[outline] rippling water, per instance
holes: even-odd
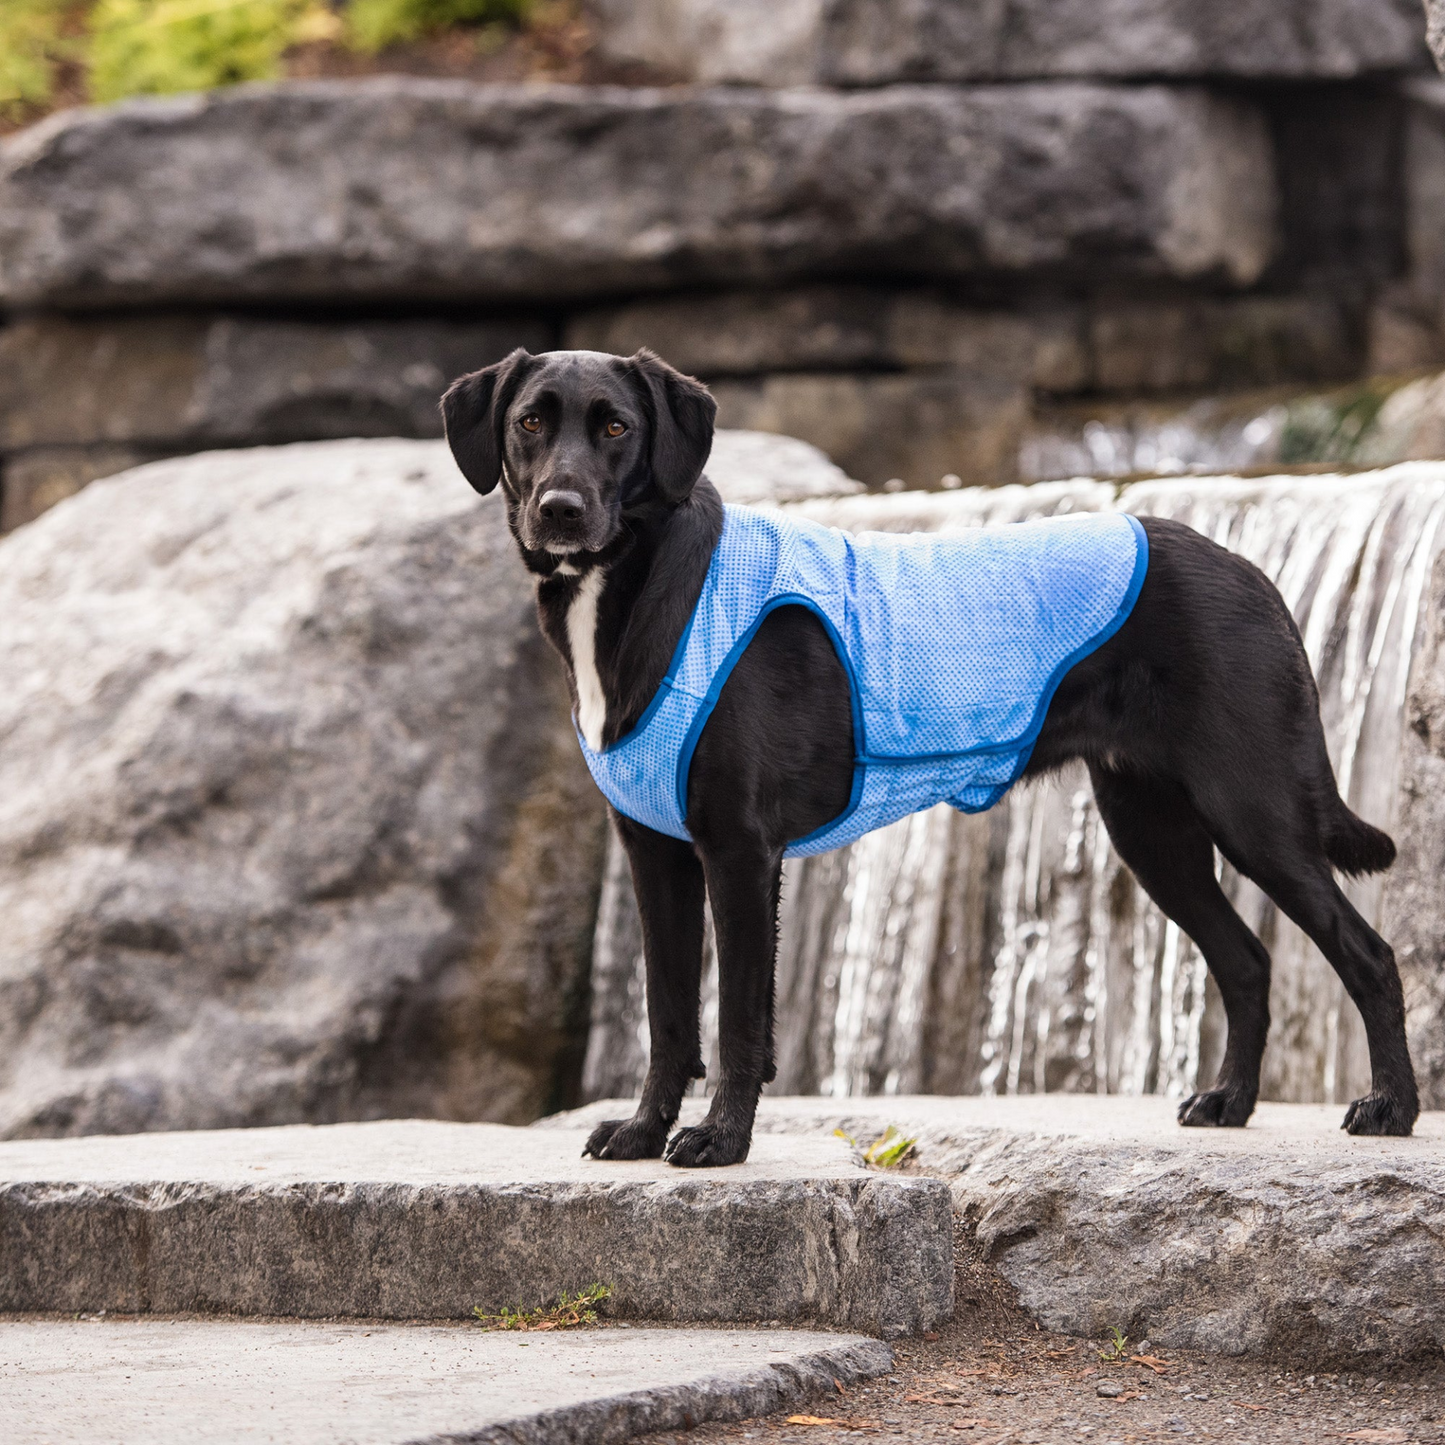
[[[1109,845],[1082,767],[1016,789],[991,813],[967,817],[944,806],[899,822],[832,854],[786,863],[777,985],[778,1077],[774,1092],[837,1095],[903,1092],[1012,1093],[1059,1090],[1182,1095],[1211,1080],[1223,1047],[1223,1007],[1194,944],[1149,903]],[[1445,540],[1445,483],[1438,467],[1406,465],[1366,476],[1149,481],[1122,488],[1084,480],[999,489],[852,497],[800,504],[795,511],[848,530],[941,531],[1080,510],[1116,509],[1178,518],[1253,560],[1276,582],[1299,624],[1320,688],[1323,720],[1341,791],[1358,813],[1387,830],[1392,824],[1410,657],[1426,598],[1431,563]],[[1339,1102],[1365,1092],[1369,1077],[1363,1030],[1332,970],[1305,937],[1255,888],[1220,865],[1227,893],[1273,954],[1272,1028],[1262,1084],[1265,1098]],[[624,860],[614,840],[597,928],[592,1026],[583,1086],[588,1097],[636,1093],[646,1065],[646,1027],[638,925]],[[709,940],[702,1025],[710,1076],[716,1077],[716,965]],[[1371,878],[1346,885],[1364,916],[1378,922],[1383,881]]]

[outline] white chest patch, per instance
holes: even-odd
[[[604,582],[603,568],[593,568],[582,578],[567,615],[567,634],[578,700],[578,725],[589,746],[595,751],[601,748],[606,717],[606,700],[596,665],[595,650],[598,599]]]

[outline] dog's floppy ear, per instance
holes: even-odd
[[[533,358],[524,348],[517,348],[500,362],[455,380],[442,398],[441,407],[446,437],[457,465],[472,487],[483,495],[490,493],[499,482],[503,460],[502,423],[518,384]]]
[[[650,351],[643,348],[630,359],[639,376],[651,414],[651,471],[656,485],[666,501],[676,504],[686,499],[700,476],[712,448],[716,403],[704,386],[693,378],[685,376]]]

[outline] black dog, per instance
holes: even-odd
[[[1342,979],[1366,1023],[1372,1071],[1372,1092],[1349,1107],[1343,1127],[1355,1134],[1409,1134],[1419,1111],[1394,954],[1348,902],[1331,871],[1378,872],[1394,860],[1392,840],[1351,813],[1338,794],[1319,719],[1317,692],[1297,629],[1277,591],[1257,568],[1175,521],[1143,518],[1151,553],[1143,589],[1121,630],[1069,671],[1052,700],[1025,777],[1083,759],[1113,843],[1151,897],[1199,946],[1219,987],[1228,1017],[1228,1044],[1217,1084],[1180,1106],[1182,1124],[1243,1126],[1253,1110],[1268,1025],[1269,955],[1227,901],[1214,876],[1215,847],[1315,941]],[[586,1147],[597,1158],[663,1157],[677,1165],[725,1165],[746,1159],[760,1088],[772,1078],[773,977],[781,860],[786,844],[834,820],[848,804],[854,766],[849,682],[827,633],[811,611],[789,605],[769,613],[728,679],[692,757],[686,800],[691,845],[614,814],[631,866],[644,933],[652,1056],[635,1117],[599,1125]],[[644,350],[630,359],[577,351],[532,356],[522,350],[455,383],[442,401],[448,439],[463,474],[481,494],[503,484],[511,529],[537,582],[541,626],[569,666],[579,726],[594,748],[626,735],[653,699],[700,592],[723,523],[722,503],[701,472],[711,447],[715,405],[705,389]],[[688,1081],[700,1077],[699,992],[705,894],[712,904],[719,954],[721,1076],[705,1123],[670,1134]]]

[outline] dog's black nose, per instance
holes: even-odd
[[[585,504],[581,495],[576,492],[568,490],[548,490],[539,501],[539,514],[549,522],[574,523],[580,521],[584,512]]]

